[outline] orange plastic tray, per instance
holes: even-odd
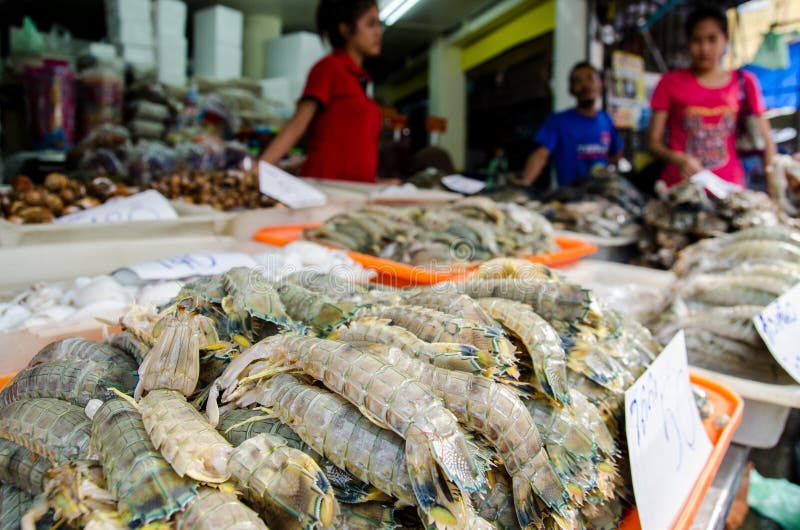
[[[731,442],[734,433],[741,422],[744,405],[743,400],[735,393],[723,385],[694,374],[691,374],[691,382],[707,392],[709,400],[713,403],[715,415],[727,414],[730,418],[729,422],[723,429],[715,429],[714,424],[714,417],[705,420],[704,425],[707,433],[714,447],[708,461],[697,480],[672,530],[686,530],[690,527],[712,481],[715,476]],[[620,526],[618,530],[641,530],[638,513],[634,507],[626,516]],[[0,391],[13,379],[15,374],[0,375]]]
[[[1,390],[15,377],[16,373],[11,373],[13,374],[0,375],[0,390]]]
[[[377,273],[375,282],[399,288],[420,285],[431,285],[446,281],[463,280],[472,269],[467,267],[455,265],[440,269],[422,268],[348,250],[347,254],[355,261]],[[558,267],[573,263],[596,252],[596,246],[582,240],[556,236],[555,241],[560,248],[558,252],[528,257],[528,261],[539,263],[552,267]],[[253,237],[257,241],[275,246],[284,246],[299,239],[304,230],[321,226],[319,223],[261,228]]]
[[[672,530],[686,530],[690,528],[710,486],[729,447],[733,436],[741,421],[744,407],[743,399],[726,386],[692,373],[691,382],[704,390],[714,407],[714,416],[704,421],[704,427],[713,445],[712,451],[706,464],[698,478],[674,525]],[[635,508],[628,513],[620,526],[618,530],[641,530],[640,518]],[[721,429],[716,429],[714,425],[714,418],[722,413],[730,417],[729,423]]]

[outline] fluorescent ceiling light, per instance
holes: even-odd
[[[388,16],[392,14],[399,7],[407,0],[388,0],[380,3],[381,7],[379,16],[381,20],[386,20]]]
[[[418,4],[420,0],[392,0],[380,11],[380,17],[387,26],[391,26],[407,13],[411,9],[417,4]]]

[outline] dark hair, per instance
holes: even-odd
[[[579,70],[584,69],[591,69],[596,75],[601,76],[600,70],[598,69],[588,61],[582,61],[575,64],[570,71],[569,76],[569,80],[570,86],[573,82],[574,74]]]
[[[685,24],[685,30],[686,36],[690,39],[697,25],[706,20],[712,20],[718,24],[723,34],[727,37],[729,36],[728,19],[724,11],[718,7],[712,6],[702,6],[693,10],[689,15]]]
[[[346,41],[340,30],[340,25],[344,24],[354,30],[358,20],[369,9],[377,5],[376,0],[320,0],[317,8],[316,17],[317,32],[323,39],[327,39],[335,49],[345,47]]]

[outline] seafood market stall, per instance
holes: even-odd
[[[634,384],[678,328],[685,330],[691,363],[703,366],[706,333],[722,333],[718,327],[736,329],[742,336],[721,338],[754,347],[755,337],[741,323],[753,314],[731,314],[723,305],[745,292],[763,307],[787,289],[797,272],[783,261],[796,261],[795,233],[788,227],[755,228],[705,241],[682,251],[672,271],[660,271],[589,258],[594,246],[584,244],[569,258],[570,239],[559,236],[545,217],[516,203],[471,196],[433,207],[372,205],[362,199],[310,209],[273,208],[242,213],[224,213],[224,230],[208,227],[179,237],[120,238],[99,245],[89,239],[64,245],[43,242],[3,249],[0,258],[11,273],[3,278],[0,337],[17,348],[0,358],[3,373],[21,372],[3,395],[17,396],[8,405],[15,414],[29,415],[27,400],[55,399],[87,405],[87,397],[28,388],[19,377],[52,369],[30,358],[49,344],[66,355],[73,348],[97,348],[77,340],[109,341],[139,359],[140,393],[123,379],[119,389],[136,397],[136,409],[95,385],[91,392],[108,402],[82,425],[104,425],[118,415],[156,418],[163,406],[180,417],[163,416],[163,421],[185,421],[228,459],[231,476],[241,482],[247,441],[265,421],[256,404],[278,412],[268,422],[270,433],[289,439],[289,455],[328,473],[348,472],[347,488],[371,486],[416,508],[397,512],[371,504],[376,513],[354,515],[339,484],[331,482],[332,494],[315,493],[316,510],[294,506],[300,516],[323,522],[326,503],[339,509],[337,517],[465,518],[476,524],[504,517],[518,525],[520,515],[506,492],[526,469],[493,469],[494,490],[468,510],[437,492],[435,500],[417,497],[412,483],[387,484],[359,467],[358,459],[337,459],[334,447],[314,446],[319,425],[334,425],[309,410],[297,416],[289,412],[289,398],[323,400],[339,418],[359,418],[365,429],[406,462],[411,458],[465,495],[484,471],[478,459],[466,476],[426,460],[424,441],[411,454],[400,425],[370,420],[379,410],[357,408],[371,406],[332,383],[328,390],[285,372],[301,370],[314,379],[318,365],[340,357],[361,363],[376,363],[374,372],[405,374],[390,385],[414,387],[415,379],[434,386],[435,397],[420,394],[418,399],[451,399],[439,384],[479,383],[511,400],[539,432],[550,475],[565,488],[564,501],[533,489],[548,518],[574,517],[595,528],[636,528],[636,519],[619,492],[631,487],[613,470],[628,464],[610,444],[624,443],[625,434],[605,430],[619,425],[621,391]],[[749,446],[760,446],[750,435],[783,429],[780,415],[766,415],[761,403],[783,411],[794,405],[791,388],[773,366],[776,381],[755,383],[762,392],[782,383],[785,401],[772,402],[736,380],[747,374],[722,375],[716,370],[695,372],[693,381],[714,404],[703,421],[713,448],[676,528],[719,528],[743,472]],[[184,335],[197,337],[198,379],[192,384],[152,352],[168,353],[168,341]],[[219,471],[193,476],[177,461],[164,460],[161,469],[181,470],[188,503],[230,502],[196,486]],[[155,424],[144,423],[136,432],[152,442],[154,455],[169,456],[171,440],[158,439]],[[397,281],[401,270],[433,267],[444,273],[428,281]],[[274,524],[286,514],[248,496],[245,503]],[[692,322],[702,310],[730,319],[704,330]],[[231,261],[220,270],[194,270],[201,254]],[[456,415],[454,421],[472,435],[482,433],[474,418]],[[479,451],[502,457],[503,445],[483,432],[488,444]],[[188,272],[152,277],[150,259],[172,271],[188,267]],[[309,447],[330,459],[311,463],[295,450]],[[96,480],[117,480],[106,472],[108,454],[92,472]],[[743,420],[741,399],[718,389],[732,388],[745,398]],[[592,511],[574,501],[577,496],[593,500]],[[192,512],[176,505],[169,509],[185,518]],[[377,259],[393,265],[392,271],[376,267]],[[99,502],[92,513],[105,513],[109,506]],[[0,437],[7,420],[0,409]],[[748,353],[769,359],[763,348]],[[70,513],[76,522],[93,515]],[[263,494],[286,500],[278,490]],[[536,260],[563,267],[551,270]],[[428,362],[414,357],[425,350]],[[147,518],[167,517],[139,511]]]

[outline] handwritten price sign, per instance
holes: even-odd
[[[770,304],[767,308],[754,318],[754,323],[762,339],[772,354],[782,367],[796,380],[800,383],[800,283]]]
[[[260,192],[270,197],[293,209],[322,206],[327,203],[327,196],[323,193],[307,183],[268,163],[261,161],[259,165]]]
[[[666,530],[670,528],[690,493],[712,450],[712,446],[705,433],[691,389],[684,333],[680,332],[664,350],[647,371],[625,394],[626,429],[635,497],[643,530]]]
[[[155,280],[175,280],[197,276],[207,276],[225,273],[233,268],[240,267],[254,268],[258,265],[253,258],[245,254],[239,253],[211,252],[192,253],[133,266],[114,272],[115,276],[123,274],[126,279],[131,272],[139,279],[148,281]]]
[[[466,195],[472,195],[482,191],[486,186],[486,182],[465,177],[461,175],[450,175],[442,178],[442,184],[450,190]]]
[[[125,198],[117,199],[91,209],[64,216],[56,219],[54,224],[106,224],[139,221],[152,221],[178,219],[178,214],[167,199],[155,190],[149,190]]]

